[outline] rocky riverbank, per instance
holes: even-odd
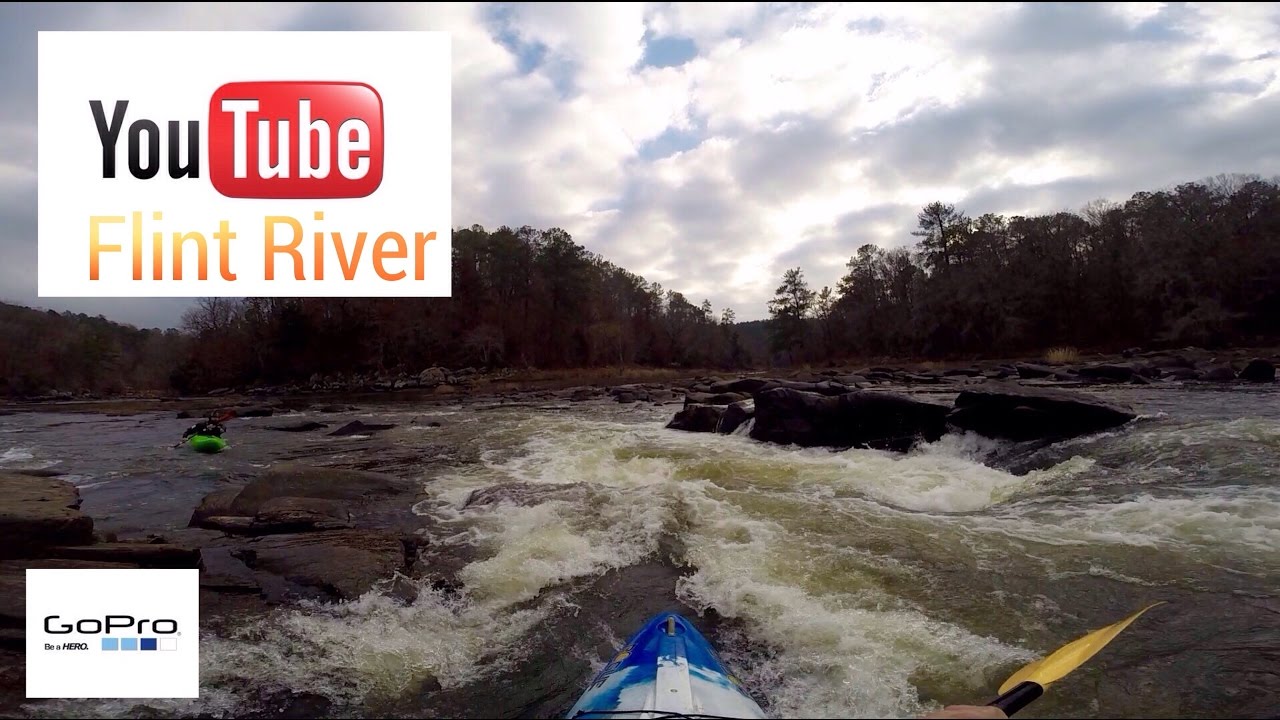
[[[473,399],[501,400],[560,399],[581,402],[608,392],[621,402],[667,400],[727,378],[766,377],[812,383],[831,382],[858,389],[870,386],[962,384],[967,378],[1016,379],[1063,386],[1112,384],[1274,382],[1280,348],[1212,351],[1194,348],[1145,351],[1135,348],[1119,354],[1074,357],[1067,360],[1035,357],[967,362],[919,362],[765,371],[720,371],[673,368],[595,368],[554,371],[429,367],[417,372],[313,375],[306,383],[217,388],[195,398],[131,392],[119,397],[98,397],[91,393],[60,390],[36,397],[0,399],[0,413],[52,406],[61,411],[133,413],[178,407],[196,415],[213,408],[237,407],[241,416],[263,415],[278,409],[345,407],[348,403],[365,401],[450,402]]]

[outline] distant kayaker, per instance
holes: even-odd
[[[214,413],[210,413],[206,419],[188,428],[183,434],[184,439],[188,438],[194,435],[200,435],[221,437],[225,429],[220,423],[218,418]]]

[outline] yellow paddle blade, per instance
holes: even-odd
[[[1062,678],[1090,659],[1136,619],[1151,608],[1165,603],[1161,601],[1150,605],[1122,620],[1094,631],[1066,645],[1049,655],[1025,666],[1008,678],[999,689],[999,693],[1003,694],[1024,681],[1034,682],[1044,687]]]

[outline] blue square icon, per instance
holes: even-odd
[[[120,650],[125,651],[135,651],[138,649],[137,638],[120,638]]]
[[[118,642],[117,638],[101,638],[101,649],[105,651],[114,651],[118,650]]]
[[[153,651],[157,650],[157,638],[141,638],[141,650],[146,651]]]

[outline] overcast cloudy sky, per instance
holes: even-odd
[[[734,307],[740,319],[760,319],[783,270],[799,265],[815,288],[836,283],[849,256],[866,241],[888,247],[909,243],[918,207],[939,198],[974,214],[1057,211],[1226,172],[1280,174],[1280,7],[1276,4],[1038,4],[963,5],[755,3],[639,4],[53,4],[7,3],[0,11],[0,299],[44,307],[79,310],[145,326],[175,325],[188,300],[64,300],[36,298],[35,173],[36,30],[45,29],[337,30],[428,29],[454,33],[454,225],[563,227],[587,248],[692,300]]]

